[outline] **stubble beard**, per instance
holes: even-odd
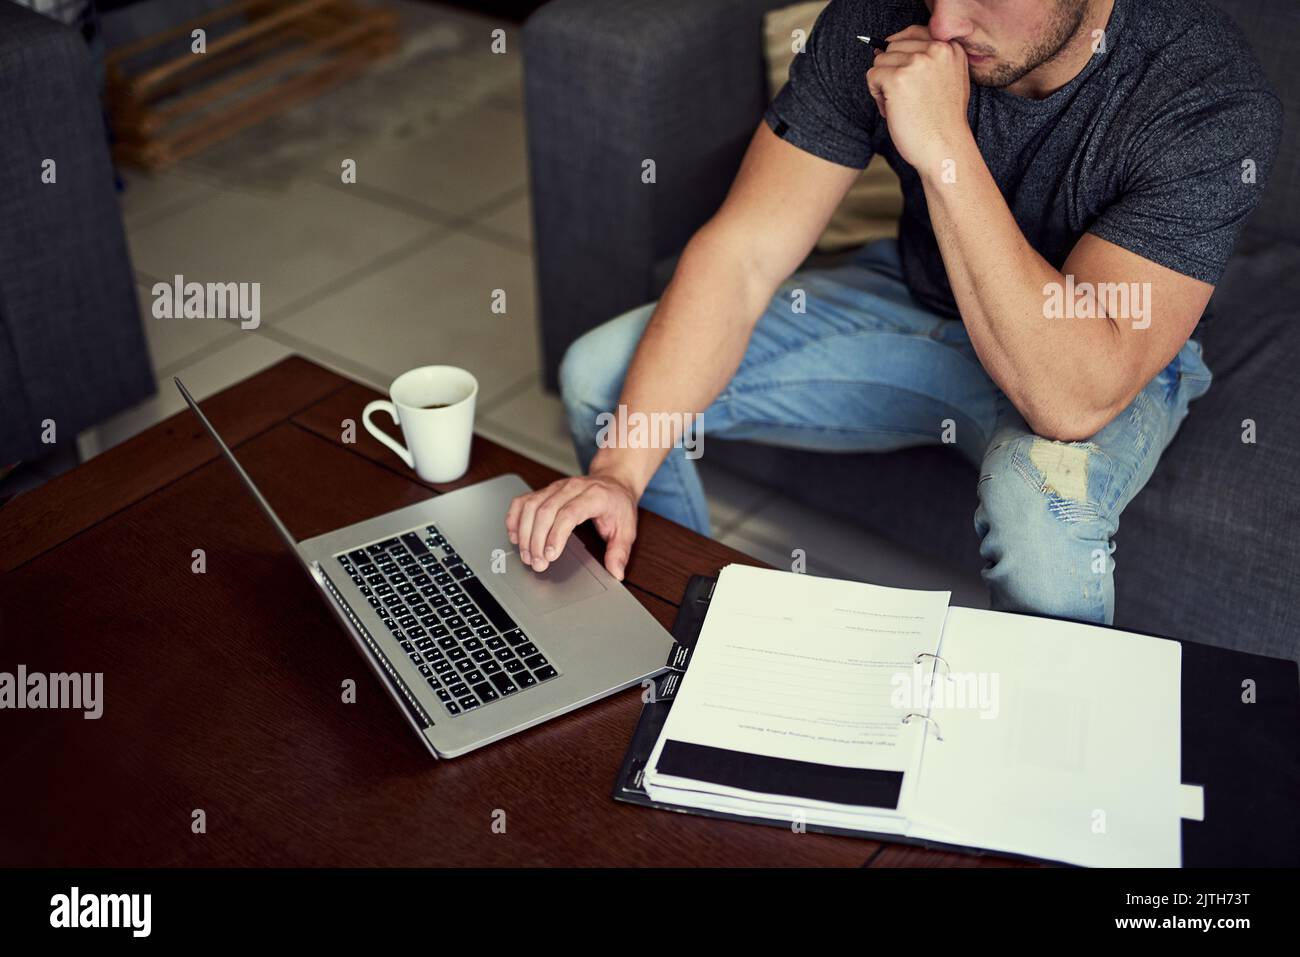
[[[1075,37],[1082,25],[1091,4],[1091,0],[1056,0],[1054,13],[1048,28],[1043,37],[1032,46],[1019,64],[1001,63],[995,65],[990,73],[978,75],[972,67],[971,81],[981,86],[1001,89],[1013,84],[1037,68],[1059,56]]]

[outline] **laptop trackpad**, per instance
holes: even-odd
[[[522,563],[515,548],[507,544],[503,546],[512,560],[509,573],[504,576],[506,584],[533,613],[545,614],[604,592],[605,587],[572,552],[572,546],[567,547],[557,560],[549,564],[544,572],[538,573]]]

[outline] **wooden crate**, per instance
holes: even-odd
[[[343,82],[398,47],[396,14],[345,0],[240,0],[108,54],[108,104],[116,138],[115,153],[120,162],[152,169],[161,168]],[[209,32],[205,53],[186,52],[135,70],[131,67],[168,45],[189,47],[192,31],[201,28]],[[214,36],[211,29],[238,18],[232,30]]]

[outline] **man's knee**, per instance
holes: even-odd
[[[563,402],[570,415],[579,411],[610,411],[617,400],[627,368],[653,306],[650,304],[623,314],[588,331],[569,346],[560,363],[558,377]]]
[[[603,327],[599,326],[578,337],[565,351],[558,370],[558,379],[562,399],[567,409],[571,410],[582,405],[592,404],[606,389],[604,380],[610,375],[606,360],[606,351],[603,347],[600,334]]]
[[[1060,443],[1021,433],[993,446],[986,455],[980,475],[976,527],[986,565],[984,575],[995,608],[1109,623],[1113,613],[1111,525],[1095,501],[1095,478],[1100,450],[1087,443]]]

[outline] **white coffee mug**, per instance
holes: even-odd
[[[478,384],[472,373],[456,367],[439,365],[416,368],[397,377],[389,388],[391,400],[376,400],[367,404],[362,415],[365,427],[375,438],[391,449],[425,481],[437,483],[451,482],[459,478],[467,471],[473,431],[473,420]],[[371,414],[382,409],[401,427],[407,445],[401,445],[371,422]]]

